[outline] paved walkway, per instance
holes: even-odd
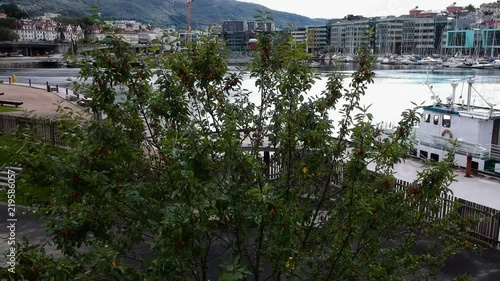
[[[23,110],[18,112],[9,112],[8,115],[23,115],[29,112],[38,116],[51,117],[56,117],[58,106],[66,107],[80,112],[83,109],[74,102],[66,101],[66,88],[59,87],[59,94],[54,91],[48,93],[46,85],[32,85],[31,87],[25,83],[18,83],[8,84],[4,83],[0,85],[0,92],[5,92],[0,97],[1,100],[14,100],[23,102],[23,104],[17,108]],[[75,96],[72,90],[68,89],[68,96]]]
[[[465,172],[460,169],[455,170],[456,180],[450,186],[454,196],[492,208],[500,210],[500,179],[489,176],[479,175],[474,175],[470,178],[465,177]],[[395,165],[394,174],[396,178],[410,182],[414,181],[417,177],[417,173],[423,170],[423,164],[419,160],[407,159],[405,162]],[[373,169],[373,164],[368,167]]]

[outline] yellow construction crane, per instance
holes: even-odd
[[[188,44],[191,44],[192,39],[191,36],[191,4],[193,0],[186,0],[186,9],[187,27],[187,40]]]

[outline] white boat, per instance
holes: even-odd
[[[460,67],[464,64],[464,60],[463,59],[451,58],[441,64],[443,65],[441,66],[445,67],[456,68]]]
[[[479,69],[494,69],[499,67],[499,65],[494,63],[479,63],[471,66],[470,68]]]
[[[312,62],[308,65],[313,68],[318,68],[322,65],[320,64],[322,63],[315,61]]]
[[[435,65],[441,63],[440,60],[429,57],[425,58],[424,58],[419,61],[421,64],[428,65]]]
[[[382,62],[381,63],[381,64],[394,65],[396,64],[396,60],[392,58],[384,58]]]
[[[500,109],[494,109],[495,104],[487,103],[489,107],[472,106],[471,102],[474,82],[472,78],[467,80],[468,86],[467,104],[461,104],[455,103],[455,94],[458,83],[452,81],[452,95],[448,98],[446,103],[442,103],[438,96],[433,93],[434,104],[423,107],[423,113],[419,125],[414,128],[414,136],[415,150],[411,153],[415,156],[436,161],[440,161],[445,158],[456,142],[455,155],[456,166],[467,167],[467,155],[473,156],[470,163],[473,170],[496,174],[500,174]]]
[[[350,63],[355,61],[355,60],[352,56],[348,55],[344,56],[343,57],[341,60],[343,62]]]

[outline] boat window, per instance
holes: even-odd
[[[434,115],[434,120],[433,121],[434,125],[438,125],[439,123],[439,115]]]
[[[432,161],[439,162],[439,155],[434,153],[431,153],[430,156],[430,158]]]
[[[430,116],[432,116],[428,113],[426,113],[424,117],[424,121],[427,123],[430,123]]]
[[[442,126],[445,127],[449,128],[451,125],[451,116],[446,114],[442,116]]]

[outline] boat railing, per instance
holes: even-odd
[[[420,145],[425,145],[433,148],[445,150],[451,150],[456,144],[455,149],[456,153],[465,155],[469,153],[475,158],[486,160],[491,159],[500,160],[500,145],[490,144],[482,144],[470,142],[458,139],[452,139],[445,137],[439,136],[418,132],[414,132],[413,136],[413,140],[415,144]]]

